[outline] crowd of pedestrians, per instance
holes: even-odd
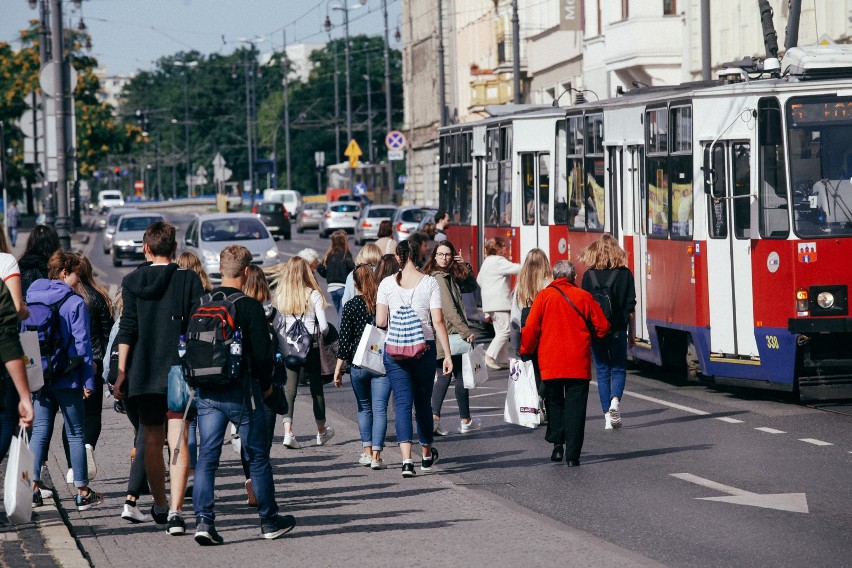
[[[82,512],[104,500],[89,484],[96,476],[96,453],[105,380],[132,427],[127,495],[121,517],[133,523],[153,522],[174,536],[186,533],[184,498],[191,491],[196,541],[203,546],[223,543],[215,524],[215,476],[229,423],[243,467],[247,504],[257,507],[262,539],[276,539],[295,527],[295,517],[279,513],[269,456],[279,415],[283,423],[283,446],[300,449],[293,415],[300,380],[309,386],[318,447],[329,443],[336,431],[327,423],[324,389],[328,382],[340,388],[347,373],[356,399],[360,443],[358,465],[384,470],[389,401],[393,396],[395,433],[405,478],[417,477],[414,454],[415,430],[420,447],[419,472],[431,472],[440,458],[434,437],[475,432],[483,425],[472,413],[462,374],[462,356],[472,350],[476,338],[463,296],[480,285],[483,311],[495,329],[484,359],[489,368],[505,368],[512,357],[532,361],[547,417],[546,440],[553,445],[551,459],[577,466],[580,462],[593,360],[606,430],[620,427],[627,347],[633,342],[634,283],[623,251],[608,234],[585,249],[580,260],[588,267],[578,287],[573,263],[562,260],[552,267],[544,250],[532,249],[521,265],[507,259],[507,245],[501,238],[488,239],[477,276],[445,233],[450,217],[441,210],[435,217],[434,239],[419,232],[399,244],[389,239],[365,246],[353,260],[345,233],[335,233],[324,256],[306,248],[268,274],[252,264],[251,252],[234,244],[220,254],[221,283],[214,288],[197,257],[190,253],[176,254],[175,227],[162,221],[147,228],[142,245],[147,262],[126,276],[114,302],[94,276],[86,257],[62,251],[53,229],[39,225],[30,233],[23,257],[16,262],[0,233],[0,357],[7,370],[4,409],[0,415],[0,456],[4,456],[17,426],[32,427],[32,444],[38,466],[44,462],[56,414],[62,413],[69,482],[77,488],[76,505]],[[228,340],[231,381],[216,387],[199,380],[184,409],[170,407],[173,368],[195,379],[185,356],[188,341],[205,339],[192,326],[222,297],[236,333]],[[62,321],[64,365],[30,400],[17,332],[36,306],[55,308]],[[366,330],[370,327],[389,330],[382,361],[384,372],[360,366],[356,351]],[[336,330],[326,316],[327,294],[332,300],[340,328],[333,373],[320,362]],[[41,483],[40,467],[35,468],[32,500],[37,506],[53,491]],[[454,425],[441,411],[452,384],[459,416]],[[154,501],[149,511],[139,507],[139,497],[147,491]],[[314,271],[326,278],[327,288],[320,287]],[[170,453],[163,461],[164,441]]]

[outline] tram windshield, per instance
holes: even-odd
[[[793,195],[794,220],[796,233],[803,237],[836,236],[852,235],[852,97],[831,97],[792,98],[787,105],[789,132],[790,167]]]

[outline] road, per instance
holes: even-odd
[[[483,430],[470,436],[452,435],[435,441],[441,452],[440,476],[447,483],[490,497],[538,518],[548,518],[563,527],[667,566],[767,566],[850,565],[852,522],[852,418],[847,405],[818,408],[795,404],[758,391],[725,389],[662,378],[655,372],[630,372],[622,409],[624,428],[606,432],[594,384],[590,391],[585,445],[579,469],[551,464],[543,429],[529,430],[505,424],[502,419],[507,373],[495,372],[488,384],[472,393],[471,411],[483,420]],[[91,260],[104,281],[115,286],[133,267],[112,268],[98,235],[92,239]],[[327,388],[326,399],[329,409],[349,421],[355,421],[355,402],[347,382],[342,389]],[[329,243],[314,232],[294,233],[292,241],[278,241],[284,259],[309,246],[322,253]],[[491,543],[492,551],[528,549],[532,566],[571,560],[540,557],[535,535],[532,541]],[[451,425],[456,407],[450,389],[442,425]],[[183,232],[191,217],[164,212]],[[481,564],[474,541],[469,555],[458,564]],[[308,407],[295,431],[309,433]],[[392,443],[386,456],[392,466],[399,461],[397,450]],[[431,553],[418,544],[413,547],[419,560],[426,560]],[[346,442],[346,451],[357,457],[357,443],[354,437]],[[411,543],[430,543],[422,535],[412,534]],[[498,555],[492,565],[506,565],[507,558]],[[386,476],[395,487],[403,478]]]

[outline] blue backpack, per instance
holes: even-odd
[[[28,303],[29,317],[21,323],[21,331],[37,331],[41,356],[44,381],[46,385],[71,371],[83,360],[79,357],[71,357],[68,353],[72,338],[70,332],[66,338],[62,333],[61,317],[59,313],[61,307],[75,292],[69,292],[58,301],[52,304],[47,304],[40,302]]]

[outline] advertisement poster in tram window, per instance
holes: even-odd
[[[693,206],[692,183],[672,183],[672,235],[688,236],[692,234],[693,212]]]
[[[603,185],[604,175],[604,164],[603,160],[595,160],[594,167],[594,176],[589,175],[587,180],[589,191],[587,206],[588,226],[589,229],[602,229],[605,217],[605,189]]]
[[[568,220],[568,226],[574,228],[585,228],[585,210],[582,193],[577,186],[581,187],[577,180],[583,180],[583,170],[580,160],[575,160],[568,177],[568,201],[569,205]]]
[[[668,182],[665,168],[658,168],[656,171],[655,182],[649,185],[648,191],[649,197],[649,212],[651,233],[655,235],[666,235],[668,224]]]

